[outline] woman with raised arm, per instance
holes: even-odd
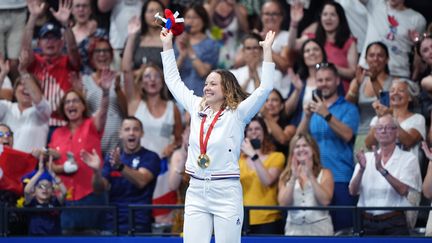
[[[188,155],[185,168],[186,173],[191,176],[190,185],[187,191],[185,204],[184,239],[185,243],[209,242],[214,229],[216,241],[227,242],[240,242],[243,219],[243,204],[238,161],[240,154],[240,149],[243,139],[245,126],[259,110],[266,100],[273,87],[273,74],[276,66],[272,61],[272,48],[275,32],[269,31],[264,41],[259,43],[264,49],[263,79],[259,87],[248,97],[243,91],[232,73],[226,70],[214,70],[207,76],[203,90],[204,96],[200,97],[194,95],[192,91],[188,89],[182,81],[177,67],[172,44],[173,34],[165,29],[163,29],[160,36],[163,44],[162,60],[164,69],[165,82],[175,98],[191,115],[191,131],[189,141]]]

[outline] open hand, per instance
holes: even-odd
[[[93,148],[92,153],[90,153],[84,150],[81,150],[80,154],[82,161],[88,165],[88,166],[94,170],[100,170],[101,160],[95,149],[94,150]]]
[[[60,0],[59,6],[57,11],[53,11],[55,10],[52,8],[50,8],[50,10],[53,15],[63,26],[67,27],[69,19],[71,14],[72,4],[72,0]]]
[[[128,25],[128,34],[130,35],[137,34],[141,29],[141,22],[138,16],[134,16],[129,20]]]

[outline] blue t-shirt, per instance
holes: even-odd
[[[60,211],[55,210],[53,211],[44,211],[29,213],[29,235],[61,235],[60,216]],[[34,197],[29,204],[25,205],[25,207],[34,208],[52,208],[61,206],[60,202],[58,201],[56,197],[52,197],[50,201],[47,203],[40,204]]]
[[[323,117],[315,113],[313,113],[310,121],[309,128],[311,134],[318,144],[319,145],[321,162],[324,167],[330,169],[333,174],[335,182],[349,182],[351,178],[354,169],[353,148],[355,137],[349,142],[346,142],[333,131]],[[341,95],[329,108],[329,112],[337,119],[352,129],[354,135],[356,134],[359,124],[359,113],[356,106],[346,101]]]
[[[109,195],[110,204],[115,204],[118,208],[118,218],[119,228],[121,233],[126,233],[128,229],[128,204],[152,204],[152,196],[155,188],[157,175],[159,174],[160,168],[160,161],[159,157],[156,153],[142,147],[138,152],[131,154],[127,154],[121,151],[120,159],[124,164],[132,169],[137,170],[140,168],[144,168],[150,171],[153,175],[154,179],[141,189],[138,188],[124,177],[123,177],[121,173],[112,169],[109,162],[109,155],[106,157],[103,169],[103,175],[111,184]],[[135,218],[136,226],[141,227],[136,229],[137,231],[144,232],[150,232],[152,219],[151,216],[151,210],[136,211]],[[112,216],[108,214],[108,222],[112,224]]]

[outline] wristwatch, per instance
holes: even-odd
[[[382,176],[386,177],[388,174],[389,176],[389,174],[388,170],[384,169],[379,172],[383,175]]]
[[[121,172],[122,172],[125,166],[123,163],[120,163],[119,165],[115,167],[115,170]]]
[[[332,118],[332,114],[330,113],[328,113],[324,118],[328,123],[331,119]]]
[[[251,159],[253,161],[255,161],[259,159],[259,158],[258,154],[256,154],[252,156]]]

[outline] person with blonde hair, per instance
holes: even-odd
[[[273,88],[273,74],[275,70],[275,65],[272,60],[272,54],[271,47],[275,36],[274,32],[269,31],[264,41],[259,43],[264,49],[263,79],[259,87],[248,97],[242,90],[233,74],[226,70],[215,70],[210,72],[206,79],[203,91],[203,97],[196,96],[182,81],[176,63],[173,47],[173,34],[166,29],[162,29],[160,37],[163,44],[162,61],[164,69],[165,82],[175,98],[191,115],[191,131],[189,142],[188,155],[185,168],[185,172],[191,176],[190,184],[186,194],[185,207],[184,234],[184,243],[209,242],[214,228],[216,242],[240,242],[243,219],[243,209],[242,188],[239,180],[240,174],[238,162],[240,154],[240,147],[244,136],[243,132],[246,125],[262,106]]]
[[[334,187],[334,181],[331,171],[322,167],[320,160],[319,148],[314,139],[308,133],[299,133],[291,140],[287,166],[280,176],[278,201],[281,206],[328,206],[332,199]],[[333,235],[333,224],[329,212],[322,210],[293,210],[288,212],[287,220],[285,228],[285,235]]]

